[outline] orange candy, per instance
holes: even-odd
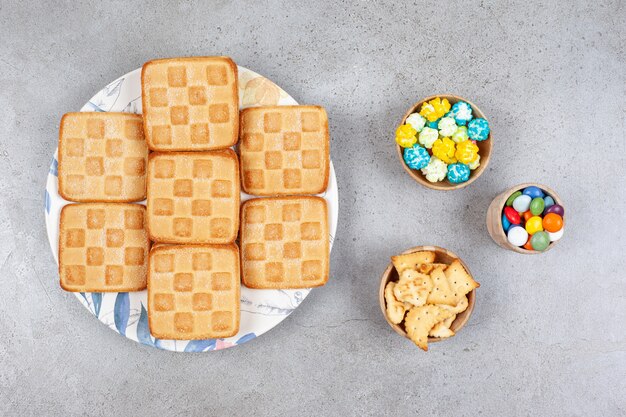
[[[561,216],[555,213],[548,213],[543,219],[543,229],[549,232],[553,233],[557,232],[562,229],[563,225],[563,220]]]
[[[523,249],[524,248],[528,250],[534,250],[534,249],[531,244],[531,236],[529,236],[528,241],[523,245]]]
[[[522,216],[525,222],[534,215],[529,211],[529,210],[523,213],[522,212]]]

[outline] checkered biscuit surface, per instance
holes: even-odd
[[[201,243],[224,244],[234,242],[237,236],[239,223],[240,186],[237,155],[231,149],[207,152],[191,152],[151,153],[148,164],[148,196],[147,201],[148,219],[147,223],[150,237],[154,242],[171,243]]]
[[[318,194],[325,191],[328,184],[330,159],[329,154],[329,139],[328,120],[325,110],[318,106],[269,106],[243,109],[241,113],[240,134],[242,141],[239,147],[241,162],[242,188],[248,193],[262,196],[308,194]]]
[[[68,204],[61,210],[59,245],[59,262],[60,284],[64,290],[74,292],[116,292],[139,291],[146,288],[147,276],[148,253],[150,244],[145,227],[145,207],[137,204],[111,203]]]
[[[239,251],[235,244],[225,245],[162,245],[155,248],[150,252],[148,287],[148,315],[151,334],[158,338],[184,340],[201,339],[233,336],[238,332],[240,316],[240,280]]]
[[[90,112],[66,113],[62,119],[59,133],[58,168],[59,193],[64,199],[79,202],[130,202],[143,200],[146,195],[146,181],[145,172],[148,154],[148,149],[144,139],[141,115],[125,113]]]
[[[191,151],[227,148],[237,143],[239,119],[237,65],[228,57],[192,57],[154,60],[146,63],[142,69],[142,100],[145,134],[149,149],[157,151]]]
[[[323,285],[327,282],[329,273],[329,231],[326,200],[318,197],[271,197],[248,200],[243,204],[241,213],[242,279],[243,284],[250,288],[268,289],[309,288]]]

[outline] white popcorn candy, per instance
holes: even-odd
[[[433,143],[438,139],[439,133],[437,129],[430,128],[425,126],[419,134],[419,143],[423,145],[424,147],[428,149],[432,148]]]
[[[480,166],[480,155],[477,155],[477,157],[474,161],[469,164],[468,165],[470,169],[470,170],[474,170]]]
[[[426,178],[429,182],[435,182],[442,181],[446,177],[447,173],[447,164],[442,161],[438,158],[432,155],[430,162],[426,167],[421,170],[422,173]]]
[[[438,128],[441,135],[445,137],[450,137],[455,133],[457,129],[457,125],[453,117],[444,117],[440,119],[438,124]]]
[[[417,132],[421,132],[424,127],[426,123],[426,119],[418,113],[412,113],[406,120],[406,124],[408,124],[412,126]]]

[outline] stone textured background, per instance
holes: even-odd
[[[617,416],[626,414],[626,259],[624,255],[626,132],[626,6],[621,1],[573,2],[469,2],[321,1],[299,6],[294,2],[257,1],[174,4],[170,2],[23,2],[7,0],[0,4],[0,363],[0,414],[9,415],[418,415],[484,415]],[[61,114],[77,110],[102,86],[154,57],[229,54],[235,61],[272,79],[302,103],[322,104],[329,111],[333,156],[340,188],[340,216],[328,286],[315,290],[297,311],[274,330],[244,346],[207,354],[174,354],[136,344],[105,328],[70,295],[59,288],[56,267],[46,240],[42,199],[49,162],[55,148]],[[392,332],[378,309],[378,280],[391,255],[418,244],[436,244],[459,253],[481,284],[470,324],[453,339],[435,345],[425,354]],[[430,191],[417,185],[400,167],[393,144],[393,131],[406,109],[423,96],[449,91],[473,100],[488,116],[493,128],[494,156],[484,175],[467,189],[450,193]],[[568,226],[562,243],[542,256],[522,256],[495,246],[485,230],[484,215],[491,199],[506,188],[529,180],[551,185],[565,201]]]

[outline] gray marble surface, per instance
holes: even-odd
[[[322,1],[300,6],[290,2],[157,2],[24,2],[8,0],[0,3],[0,286],[0,415],[455,415],[617,416],[626,414],[626,263],[624,254],[626,165],[626,10],[623,2],[466,2]],[[60,115],[78,109],[102,86],[154,57],[225,54],[275,81],[302,103],[322,104],[328,110],[341,207],[329,284],[311,294],[296,312],[275,329],[242,347],[204,354],[176,354],[138,345],[105,328],[70,295],[59,288],[56,267],[46,239],[42,198],[49,162],[56,146]],[[378,280],[391,255],[418,244],[436,244],[458,252],[481,283],[472,319],[462,333],[424,353],[392,332],[378,309]],[[423,96],[446,91],[470,98],[488,115],[493,128],[494,154],[488,169],[471,187],[450,193],[430,191],[417,185],[400,167],[391,139],[403,111]],[[553,186],[565,201],[569,225],[561,244],[542,256],[522,256],[495,246],[485,230],[484,215],[491,199],[506,188],[530,180]]]

